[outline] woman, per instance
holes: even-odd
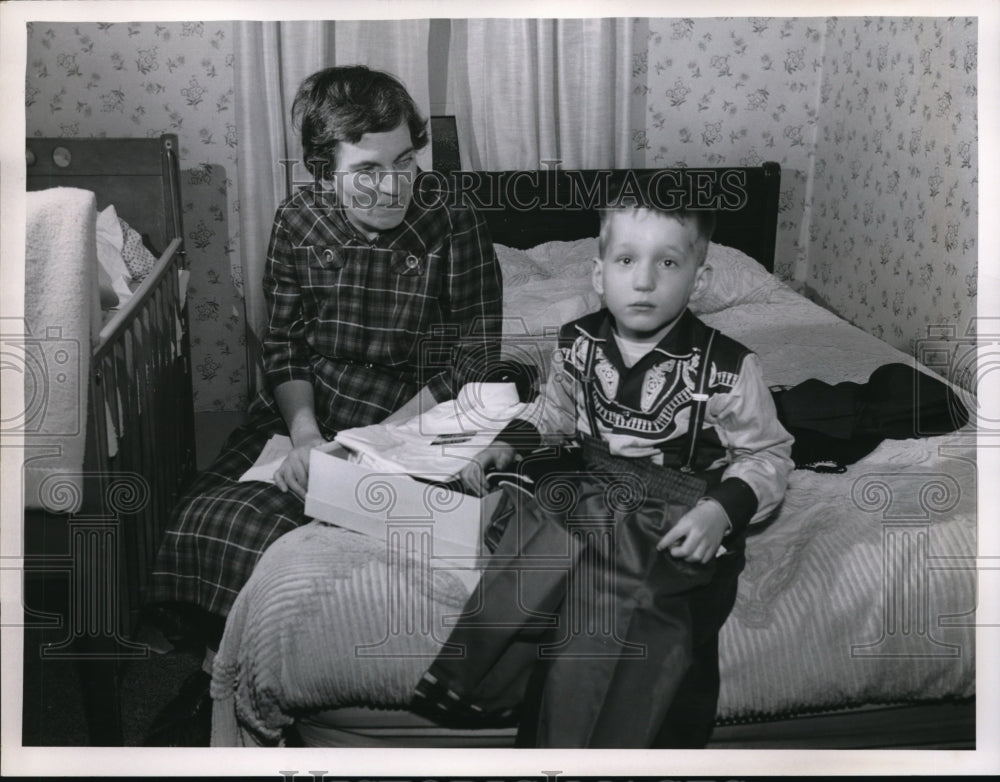
[[[306,521],[303,513],[310,450],[343,429],[408,415],[454,396],[466,380],[483,378],[497,352],[502,304],[501,274],[485,224],[472,208],[452,202],[433,177],[417,177],[416,153],[428,143],[426,124],[403,85],[392,76],[360,66],[326,68],[310,76],[301,84],[292,106],[293,123],[300,129],[305,163],[314,183],[286,199],[277,209],[268,250],[263,285],[269,318],[263,344],[265,386],[249,408],[249,421],[230,436],[216,462],[200,476],[177,509],[159,552],[151,587],[151,602],[194,605],[207,647],[216,648],[233,601],[268,544]],[[155,723],[150,743],[177,744],[176,728],[192,721],[204,728],[209,720],[208,673],[199,672]],[[238,482],[273,434],[289,435],[294,448],[274,475],[274,483]],[[204,667],[210,672],[211,651]]]

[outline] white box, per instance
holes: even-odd
[[[430,541],[430,550],[422,553],[435,558],[448,558],[450,564],[475,568],[479,558],[487,554],[483,542],[483,532],[490,521],[501,495],[499,491],[480,498],[447,489],[441,486],[422,482],[405,475],[382,472],[347,460],[348,451],[333,443],[312,450],[305,508],[307,516],[363,533],[387,542],[391,535],[412,533]],[[421,541],[420,548],[429,544]]]

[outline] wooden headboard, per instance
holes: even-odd
[[[163,252],[173,238],[183,237],[179,182],[178,141],[176,135],[166,134],[156,138],[26,138],[27,190],[31,191],[57,187],[74,187],[95,192],[98,211],[113,203],[118,215],[139,233],[145,235],[158,252]]]
[[[450,187],[468,197],[485,218],[495,243],[524,249],[545,242],[559,240],[568,241],[597,235],[599,224],[596,206],[606,194],[631,194],[637,187],[654,189],[658,203],[668,206],[683,201],[697,207],[717,209],[717,225],[714,241],[742,250],[773,272],[780,183],[780,166],[772,161],[757,167],[642,169],[630,170],[565,170],[484,172],[458,171],[450,174]]]

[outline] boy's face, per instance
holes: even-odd
[[[364,134],[357,143],[339,142],[335,150],[336,164],[335,185],[338,201],[345,206],[346,215],[353,225],[368,236],[394,228],[402,222],[411,199],[413,180],[417,169],[416,156],[408,126],[404,123],[390,131]]]
[[[592,279],[595,290],[604,297],[607,307],[615,319],[619,334],[625,338],[640,339],[651,337],[681,315],[693,293],[703,285],[704,267],[700,262],[699,238],[693,219],[683,222],[657,212],[645,209],[626,209],[613,212],[607,225],[607,241],[603,258],[595,259]]]

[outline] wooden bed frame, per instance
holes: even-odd
[[[780,184],[780,165],[769,161],[760,167],[613,171],[550,171],[451,172],[447,180],[453,193],[460,192],[485,216],[494,243],[523,249],[549,241],[568,241],[598,235],[596,199],[607,192],[619,194],[653,177],[658,183],[661,198],[688,199],[688,204],[718,207],[715,241],[742,250],[773,273]],[[810,714],[798,714],[718,724],[709,748],[796,748],[800,749],[924,747],[975,748],[975,700],[872,705]],[[441,727],[407,711],[348,708],[303,715],[289,738],[291,744],[310,746],[463,747],[512,747],[514,729],[459,731]]]
[[[714,240],[745,252],[773,272],[780,184],[780,165],[768,161],[758,168],[728,168],[603,170],[566,170],[479,172],[453,172],[448,179],[451,193],[466,197],[484,216],[494,243],[524,249],[549,241],[567,241],[596,236],[599,228],[597,205],[606,197],[644,195],[667,207],[673,204],[716,209],[717,223]]]
[[[975,701],[943,701],[932,703],[878,705],[749,721],[718,723],[707,749],[787,749],[810,750],[839,749],[975,749]],[[288,740],[290,746],[398,747],[513,748],[515,728],[454,729],[441,727],[408,711],[344,708],[305,716],[297,722]]]
[[[128,301],[107,322],[96,337],[90,364],[82,508],[72,515],[26,510],[24,530],[26,571],[35,593],[51,596],[67,588],[58,579],[69,580],[68,637],[42,656],[71,658],[81,662],[88,727],[93,745],[121,744],[119,689],[120,662],[148,655],[148,647],[129,638],[135,630],[154,559],[172,509],[194,474],[195,454],[188,318],[178,273],[185,268],[177,136],[167,134],[158,138],[94,139],[27,138],[27,190],[73,187],[95,192],[98,211],[113,203],[119,216],[140,233],[159,259]],[[108,424],[112,424],[118,453],[110,455]]]

